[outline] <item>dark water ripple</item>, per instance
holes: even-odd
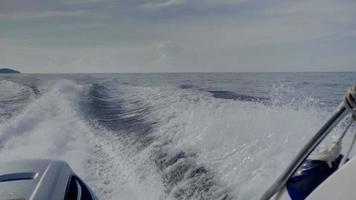
[[[269,100],[269,98],[256,96],[245,95],[236,93],[236,92],[224,90],[215,90],[203,89],[193,85],[187,84],[182,84],[178,86],[181,89],[191,89],[200,91],[204,92],[208,92],[211,93],[214,98],[231,100],[250,101],[254,102],[267,103]]]
[[[101,84],[93,84],[89,92],[89,100],[87,106],[90,116],[102,126],[108,129],[117,133],[124,134],[136,143],[140,143],[140,146],[147,146],[152,142],[152,137],[148,134],[152,132],[152,124],[147,122],[142,118],[148,113],[148,108],[136,108],[131,109],[123,108],[124,100],[119,97],[119,91]]]
[[[37,96],[39,96],[41,93],[39,89],[35,86],[30,86],[30,88],[31,88],[33,93]]]
[[[182,84],[178,87],[182,89],[191,89],[195,87],[192,85],[186,84]]]
[[[8,120],[25,107],[28,103],[31,98],[32,97],[37,96],[34,92],[32,88],[25,86],[24,87],[19,89],[20,90],[13,91],[13,95],[5,94],[0,94],[0,123],[4,120]],[[16,89],[15,87],[14,90]]]
[[[269,100],[268,98],[262,97],[253,96],[238,94],[234,92],[230,91],[215,90],[213,91],[207,91],[210,92],[213,96],[213,97],[222,99],[226,99],[237,100],[244,101],[261,102],[265,102]]]

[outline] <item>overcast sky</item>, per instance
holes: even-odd
[[[26,73],[91,72],[210,72],[307,71],[356,71],[356,1],[352,0],[0,0],[0,67],[12,67]]]

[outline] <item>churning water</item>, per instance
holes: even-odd
[[[175,199],[204,200],[257,199],[280,173],[301,147],[323,123],[341,100],[343,94],[356,80],[356,73],[213,73],[209,74],[124,74],[78,75],[0,75],[0,161],[35,158],[64,159],[91,186],[100,199],[125,200],[152,200]]]

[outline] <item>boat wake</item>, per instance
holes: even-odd
[[[219,199],[224,200],[231,199],[230,192],[217,182],[216,178],[212,172],[202,164],[195,161],[196,156],[195,152],[189,152],[178,148],[174,148],[174,138],[168,138],[164,135],[162,136],[154,133],[161,124],[153,117],[150,118],[154,108],[145,104],[138,91],[135,91],[141,89],[128,86],[119,86],[113,82],[108,83],[99,85],[95,83],[91,88],[90,93],[90,107],[94,120],[104,127],[117,134],[125,134],[120,136],[126,141],[130,141],[127,146],[135,149],[136,154],[149,154],[146,156],[142,156],[147,162],[153,164],[157,172],[161,177],[164,188],[165,195],[170,198],[181,199]]]
[[[33,88],[6,81],[0,81],[0,94],[1,115],[4,120],[0,121],[0,160],[9,160],[39,158],[62,159],[67,161],[72,167],[93,189],[101,199],[192,199],[218,199],[222,200],[239,199],[256,199],[286,165],[296,152],[322,122],[325,114],[311,107],[296,109],[287,105],[265,104],[272,99],[239,95],[227,91],[217,90],[205,91],[186,86],[135,86],[128,84],[121,84],[119,80],[114,79],[82,84],[69,80],[58,80],[44,91],[40,90],[35,94]]]

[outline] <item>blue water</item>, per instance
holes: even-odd
[[[66,160],[102,199],[225,199],[257,199],[279,174],[300,148],[322,124],[341,101],[346,89],[356,82],[356,73],[194,73],[190,74],[100,74],[0,75],[0,160],[12,160],[30,158],[45,158]]]

